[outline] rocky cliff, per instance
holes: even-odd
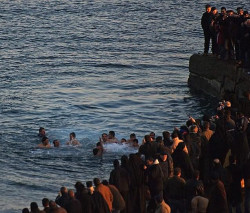
[[[190,73],[188,82],[189,86],[197,90],[202,91],[212,96],[218,97],[219,99],[223,99],[230,100],[234,106],[248,114],[250,113],[250,76],[247,71],[248,70],[238,67],[234,61],[226,61],[220,60],[215,57],[211,56],[204,56],[197,54],[191,56],[189,64],[189,71]]]

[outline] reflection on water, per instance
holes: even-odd
[[[213,106],[212,100],[205,96],[190,93],[187,86],[189,57],[195,52],[201,52],[203,48],[203,37],[200,25],[200,17],[204,9],[205,1],[121,1],[108,1],[80,2],[76,0],[70,1],[10,1],[2,0],[0,10],[1,15],[0,36],[0,118],[1,122],[0,137],[0,172],[0,208],[3,213],[15,213],[28,206],[30,202],[35,201],[41,206],[41,199],[45,196],[53,200],[62,185],[72,188],[75,181],[87,181],[97,177],[108,180],[113,160],[131,152],[136,152],[133,148],[118,144],[106,145],[106,151],[101,158],[93,156],[92,150],[102,133],[114,130],[117,138],[128,138],[131,132],[136,133],[140,143],[144,135],[152,131],[159,135],[165,130],[172,131],[173,127],[182,125],[190,114],[196,118]],[[40,141],[37,137],[39,126],[45,127],[50,142],[58,138],[62,146],[58,149],[41,150],[35,148]],[[81,143],[80,147],[64,146],[72,130],[76,133],[78,139]],[[240,3],[222,0],[217,7],[230,5],[235,8]]]

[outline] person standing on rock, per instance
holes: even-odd
[[[210,41],[212,38],[212,34],[210,30],[210,27],[212,19],[211,6],[207,4],[205,8],[206,8],[206,12],[204,13],[203,14],[201,20],[201,24],[204,34],[204,40],[205,38],[204,47],[204,55],[207,55],[208,54]]]

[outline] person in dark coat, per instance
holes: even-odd
[[[150,157],[155,157],[155,156],[157,152],[157,145],[155,141],[151,141],[151,139],[150,135],[145,135],[144,140],[145,138],[145,143],[140,146],[139,149],[139,153],[143,154],[145,157],[145,159],[148,159]]]
[[[211,34],[210,28],[212,17],[211,19],[212,14],[211,11],[211,7],[210,5],[206,5],[206,11],[207,12],[203,13],[201,20],[201,24],[204,34],[204,40],[205,38],[204,47],[204,54],[206,55],[208,54],[210,41],[212,37],[212,32]]]
[[[75,198],[79,200],[81,204],[82,208],[82,213],[92,213],[92,207],[91,198],[87,191],[87,190],[84,185],[84,184],[80,182],[76,182],[75,187],[76,189]]]
[[[110,176],[109,181],[110,184],[115,185],[120,191],[121,185],[124,183],[122,183],[120,178],[121,174],[120,175],[121,171],[121,170],[119,162],[116,158],[113,162],[114,169],[110,172]]]
[[[43,198],[42,200],[42,204],[44,208],[43,211],[47,212],[45,213],[50,213],[49,200],[48,198]]]
[[[92,181],[89,181],[85,184],[87,185],[88,193],[91,199],[92,211],[90,212],[97,213],[110,213],[109,207],[107,203],[104,198],[100,192],[94,190],[93,184]]]
[[[49,201],[50,213],[67,213],[67,212],[64,208],[60,207],[58,207],[56,203],[53,201]]]
[[[210,191],[209,196],[209,203],[207,209],[207,213],[228,213],[228,207],[226,191],[225,190],[224,185],[219,179],[219,177],[217,173],[215,171],[211,176],[212,185],[209,191]]]
[[[150,193],[150,198],[149,204],[147,208],[147,212],[151,212],[154,209],[156,202],[157,197],[163,197],[163,180],[164,178],[162,170],[159,164],[159,163],[158,159],[154,160],[155,159],[148,159],[147,162],[147,168],[145,174],[146,178],[146,182],[148,186]]]
[[[125,209],[125,205],[126,205],[124,200],[121,194],[117,188],[117,187],[113,185],[108,183],[108,181],[104,180],[101,182],[106,186],[108,186],[110,190],[113,195],[113,199],[112,208],[113,208],[112,213],[121,213],[119,212]]]
[[[162,133],[164,145],[169,148],[172,146],[173,142],[171,139],[171,134],[167,131],[165,131]]]
[[[185,187],[186,181],[181,177],[182,173],[181,168],[176,167],[174,170],[174,176],[170,178],[169,179],[166,186],[165,191],[166,198],[165,196],[164,199],[167,202],[171,208],[171,212],[174,213],[180,212],[184,213],[186,212],[185,203]]]
[[[125,209],[120,212],[122,213],[130,213],[132,210],[132,206],[130,197],[129,188],[131,183],[130,178],[131,171],[129,165],[129,160],[127,156],[125,155],[124,154],[121,158],[121,172],[120,176],[122,184],[120,189],[119,189],[121,194],[123,197],[125,201],[126,205]]]
[[[237,147],[235,152],[236,158],[237,156],[237,161],[240,167],[242,168],[242,166],[246,163],[249,151],[249,148],[247,136],[248,120],[241,111],[238,114],[238,118],[236,122],[235,142],[233,143],[237,144],[236,147]]]
[[[166,183],[169,177],[169,167],[170,167],[168,159],[168,153],[164,151],[160,153],[159,164],[161,168],[163,175],[163,184],[166,185]]]
[[[185,147],[185,143],[184,142],[180,142],[182,143],[179,143],[176,149],[172,155],[173,160],[174,164],[174,167],[178,167],[181,168],[182,173],[182,177],[185,179],[189,179],[193,176],[193,172],[194,170],[190,159],[188,155],[185,151],[183,151]]]
[[[65,208],[69,200],[68,191],[66,187],[61,187],[59,195],[57,196],[55,201],[56,203],[57,204],[62,207]]]
[[[242,173],[240,168],[237,164],[236,157],[234,156],[230,156],[229,158],[230,164],[226,169],[230,177],[230,180],[229,189],[227,193],[227,196],[230,210],[231,212],[233,207],[237,208],[236,209],[236,212],[241,212],[241,204],[242,200],[241,191],[241,187]]]
[[[219,159],[222,165],[224,164],[226,156],[230,147],[230,139],[228,134],[227,136],[226,126],[225,128],[226,121],[224,117],[224,112],[220,111],[218,111],[219,118],[216,122],[216,128],[215,132],[210,139],[209,144],[210,158],[210,162],[217,158]]]
[[[189,153],[190,159],[192,163],[194,169],[199,169],[199,161],[201,154],[201,143],[202,143],[200,135],[198,133],[198,127],[197,125],[194,125],[190,126],[189,141],[190,139],[190,148]]]
[[[82,213],[82,209],[81,204],[79,200],[75,198],[75,195],[73,190],[69,190],[68,192],[69,198],[69,200],[66,206],[65,205],[67,212],[68,213]]]
[[[192,179],[189,179],[186,183],[185,188],[187,204],[187,207],[190,212],[191,208],[191,202],[194,197],[200,194],[198,193],[200,192],[204,192],[204,186],[202,181],[198,179],[200,178],[200,172],[197,170],[195,170],[193,174],[193,175]]]
[[[130,178],[131,182],[130,187],[130,194],[132,207],[132,211],[134,212],[141,213],[145,213],[146,211],[145,189],[145,179],[143,167],[144,163],[138,154],[130,154],[129,157],[130,171],[131,169]]]
[[[31,202],[30,207],[30,211],[31,209],[30,213],[46,213],[44,211],[40,211],[38,207],[38,204],[35,202]]]

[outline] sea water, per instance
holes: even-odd
[[[200,19],[207,1],[201,0],[188,1],[184,0],[133,0],[129,1],[103,0],[84,1],[74,0],[0,0],[0,149],[0,213],[17,213],[34,201],[41,207],[42,198],[54,199],[62,185],[72,189],[76,181],[85,182],[94,178],[108,179],[113,160],[137,151],[125,145],[108,145],[102,157],[93,157],[92,150],[103,132],[116,131],[116,138],[129,138],[130,133],[135,133],[141,142],[144,135],[152,131],[159,135],[165,130],[171,131],[185,123],[189,114],[197,118],[214,108],[213,99],[201,94],[192,94],[187,85],[189,57],[194,53],[203,52],[203,36],[200,24]],[[37,144],[41,142],[37,136],[39,127],[44,127],[51,143],[55,138],[61,141],[61,148],[37,149]],[[225,5],[228,9],[234,9],[238,6],[247,6],[246,2],[225,0],[215,4],[218,8]],[[75,147],[65,145],[71,131],[76,133],[77,139],[81,142],[81,146]]]

